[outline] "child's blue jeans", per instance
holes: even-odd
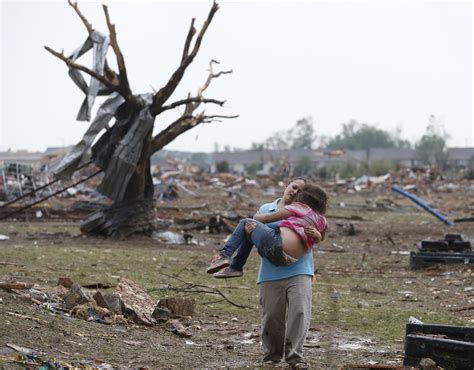
[[[231,264],[231,268],[242,271],[253,245],[257,248],[258,252],[262,257],[266,257],[271,263],[277,266],[284,266],[293,263],[283,251],[282,246],[282,241],[279,228],[273,229],[262,223],[253,219],[246,218],[240,221],[229,239],[219,253],[225,256],[231,258],[235,251],[238,251]],[[245,231],[245,225],[248,223],[255,223],[256,227],[251,234],[251,240],[248,240]]]

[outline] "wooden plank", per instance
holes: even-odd
[[[19,282],[14,281],[10,282],[0,281],[0,288],[5,289],[27,289],[31,288],[34,284],[31,283]]]
[[[152,314],[156,305],[156,300],[151,298],[138,284],[131,280],[126,278],[121,278],[115,292],[116,295],[120,297],[124,305],[123,310],[124,315],[129,319],[140,325],[151,325],[155,324],[155,320],[153,319]]]

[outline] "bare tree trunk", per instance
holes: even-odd
[[[114,204],[105,209],[97,211],[87,216],[81,223],[81,231],[86,234],[91,235],[97,235],[110,236],[114,238],[125,238],[135,233],[140,233],[151,234],[155,229],[156,212],[153,199],[136,199],[134,200],[126,200],[122,202]]]
[[[138,165],[128,184],[123,202],[116,203],[104,209],[95,212],[87,216],[81,223],[81,230],[84,234],[110,236],[117,238],[123,238],[135,233],[150,233],[155,229],[156,223],[156,214],[153,199],[154,191],[151,173],[150,148],[150,143],[152,137],[150,132],[145,142]]]

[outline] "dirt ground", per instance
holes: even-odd
[[[0,289],[0,367],[23,368],[27,365],[47,364],[51,367],[67,366],[157,368],[267,367],[261,362],[260,313],[256,280],[260,258],[253,252],[242,278],[217,280],[204,273],[209,259],[228,234],[210,234],[204,230],[189,230],[195,244],[172,245],[144,237],[135,237],[124,241],[87,237],[79,232],[79,211],[67,211],[73,200],[56,200],[43,208],[43,216],[38,218],[32,213],[0,222],[0,234],[8,236],[10,240],[0,241],[0,281],[13,280],[37,284],[36,289],[45,290],[55,287],[59,278],[67,276],[82,285],[99,283],[106,287],[100,291],[112,291],[120,277],[127,277],[138,283],[154,298],[185,296],[197,300],[194,316],[179,319],[193,336],[184,338],[172,332],[166,324],[149,327],[118,323],[109,325],[83,320],[65,313],[52,312],[47,305],[36,304],[11,290]],[[474,277],[472,265],[440,265],[420,270],[410,270],[409,251],[416,251],[419,241],[442,239],[446,233],[463,233],[467,239],[474,240],[474,223],[459,223],[451,228],[383,186],[350,194],[346,188],[330,187],[331,203],[328,214],[330,230],[327,240],[316,247],[314,255],[317,272],[314,284],[312,323],[305,345],[305,355],[310,367],[327,369],[349,367],[353,365],[378,365],[401,366],[403,361],[405,323],[411,315],[426,323],[474,326]],[[158,204],[159,219],[175,221],[167,226],[168,230],[179,231],[186,220],[206,220],[214,213],[233,211],[239,216],[251,216],[258,204],[277,197],[257,188],[241,190],[252,195],[254,202],[231,199],[223,192],[215,189],[201,190],[198,197],[185,196]],[[444,187],[421,195],[429,198],[435,207],[451,218],[472,215],[474,208],[474,183],[463,183],[461,188]],[[52,210],[58,208],[62,204],[63,211],[57,218]],[[228,300],[217,294],[215,290],[221,291]],[[247,306],[241,309],[230,302]]]

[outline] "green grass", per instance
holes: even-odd
[[[411,315],[427,322],[446,324],[467,325],[467,319],[458,318],[447,306],[451,298],[462,296],[463,286],[449,286],[446,278],[433,279],[422,271],[410,271],[408,267],[408,256],[390,255],[390,244],[380,244],[384,229],[378,232],[377,238],[371,234],[376,226],[409,224],[418,225],[435,220],[427,213],[370,212],[351,209],[331,209],[329,213],[346,216],[361,215],[368,220],[372,220],[372,231],[367,232],[361,227],[362,236],[357,239],[331,234],[323,246],[330,247],[331,243],[361,247],[368,246],[377,252],[356,252],[348,248],[346,253],[315,253],[315,262],[320,274],[314,284],[312,325],[330,325],[357,335],[374,336],[382,341],[399,341],[403,339],[406,321]],[[24,265],[20,266],[0,264],[0,276],[13,276],[20,280],[51,286],[55,286],[59,277],[67,276],[81,284],[98,283],[116,285],[119,277],[126,277],[135,281],[155,298],[174,296],[191,296],[196,299],[198,313],[213,315],[226,315],[244,318],[255,324],[260,323],[259,294],[256,279],[260,260],[255,252],[250,257],[243,277],[238,279],[214,279],[204,272],[214,251],[207,250],[177,249],[140,245],[140,241],[114,243],[105,239],[98,248],[97,240],[90,242],[88,238],[72,238],[61,239],[61,234],[56,238],[24,239],[23,244],[3,244],[1,261]],[[8,235],[15,232],[22,234],[66,232],[75,235],[79,234],[78,223],[64,224],[18,224],[1,224],[0,233]],[[229,300],[250,307],[245,309],[233,306],[216,294],[181,291],[190,286],[195,290],[218,288]],[[405,235],[395,227],[399,245],[412,246],[415,235]],[[450,291],[437,300],[432,292],[434,288]],[[411,292],[408,298],[404,295],[405,290]],[[457,277],[460,269],[453,268]],[[169,284],[177,290],[166,289]]]

